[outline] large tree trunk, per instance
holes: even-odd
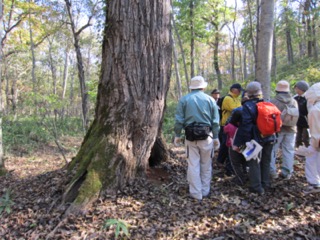
[[[110,0],[107,5],[106,24],[103,46],[101,76],[98,91],[97,103],[95,119],[88,132],[77,155],[68,168],[77,173],[64,194],[65,201],[72,201],[76,207],[84,205],[97,196],[101,191],[118,189],[130,179],[134,177],[139,170],[145,170],[148,165],[148,160],[155,142],[160,133],[166,97],[169,85],[172,51],[170,33],[170,0],[157,0],[153,1],[145,0],[129,2],[123,0]]]
[[[257,60],[257,68],[256,66],[257,72],[256,71],[257,80],[262,84],[262,88],[263,94],[265,99],[270,99],[270,91],[271,73],[272,51],[273,32],[274,6],[274,0],[261,0],[261,14],[260,25],[259,23],[260,28],[258,32],[258,36],[259,42],[258,40],[259,47],[258,45]]]

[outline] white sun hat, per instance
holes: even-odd
[[[189,88],[192,89],[201,89],[206,88],[208,84],[204,79],[202,76],[196,76],[192,78],[191,81]]]

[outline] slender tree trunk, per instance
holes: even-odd
[[[272,62],[271,73],[273,77],[276,77],[277,75],[277,47],[276,34],[274,29],[273,33],[272,54]]]
[[[3,146],[2,127],[2,117],[3,119],[2,112],[3,112],[2,105],[2,94],[0,91],[0,176],[3,175],[7,172],[5,166],[5,162],[3,154]],[[3,27],[3,9],[4,5],[3,4],[3,0],[0,0],[0,89],[2,89],[2,74],[3,60],[3,56],[2,52],[3,48],[2,42],[3,36],[2,25]]]
[[[234,18],[232,24],[232,29],[233,29],[232,33],[233,37],[232,35],[231,53],[231,72],[232,80],[234,81],[238,80],[236,79],[235,68],[235,47],[236,35],[235,22],[237,17],[236,12],[237,14],[237,1],[235,0],[235,4],[234,13],[235,11]]]
[[[33,93],[37,93],[37,83],[35,74],[36,64],[34,48],[33,33],[31,23],[32,23],[31,18],[31,10],[29,7],[29,31],[30,43],[30,47],[32,62],[32,68],[31,72],[33,88]],[[37,106],[37,102],[35,99],[35,106]],[[29,0],[29,3],[33,2],[31,1],[33,0]]]
[[[299,25],[297,30],[299,39],[300,39],[299,44],[299,57],[302,58],[305,54],[305,34],[303,34],[300,25],[306,25],[304,24],[303,10],[303,6],[300,2],[299,6],[298,21]]]
[[[313,44],[312,42],[313,48],[313,56],[315,61],[318,61],[318,54],[319,56],[318,51],[318,45],[317,41],[318,39],[317,34],[317,30],[315,29],[320,28],[316,26],[317,24],[317,15],[316,13],[315,16],[313,18],[312,30],[313,36]],[[318,23],[319,26],[320,24],[320,23]]]
[[[250,0],[248,0],[247,3],[248,12],[249,16],[250,33],[250,36],[252,48],[254,60],[255,63],[256,61],[256,47],[255,40],[253,32],[254,32],[254,27],[253,23],[252,16],[253,13],[252,13]]]
[[[258,55],[257,57],[259,49],[260,44],[259,46],[259,42],[260,38],[259,40],[260,34],[259,35],[260,27],[260,20],[261,4],[261,0],[256,0],[256,13],[257,17],[256,32],[257,32],[256,37],[256,48],[255,69],[256,79],[257,77],[257,72],[258,60]],[[274,0],[270,0],[272,1]]]
[[[57,93],[57,74],[55,60],[54,62],[52,51],[52,43],[53,41],[48,38],[49,46],[49,57],[50,69],[52,77],[53,88],[53,92],[52,92],[55,96]]]
[[[194,64],[195,56],[195,39],[194,22],[194,18],[193,20],[194,14],[194,1],[192,0],[190,0],[190,29],[191,33],[190,46],[190,50],[191,72],[191,77],[194,77],[195,75],[195,62]]]
[[[148,160],[162,124],[166,96],[169,86],[172,52],[170,32],[170,0],[159,0],[151,1],[147,0],[135,1],[128,5],[126,0],[110,0],[108,3],[106,24],[103,45],[101,77],[99,84],[95,119],[88,132],[76,157],[69,166],[70,171],[76,170],[76,174],[64,195],[66,201],[72,201],[74,205],[80,207],[94,199],[102,191],[112,190],[120,188],[140,170],[144,171],[148,165]]]
[[[8,71],[7,73],[8,68],[7,66],[7,62],[5,58],[4,59],[3,57],[1,67],[3,64],[3,77],[4,77],[6,81],[5,80],[6,85],[5,88],[6,104],[5,113],[2,114],[9,114],[10,110],[10,101],[12,101],[13,96],[11,95],[10,90],[10,80],[9,82],[10,77],[8,75]]]
[[[243,73],[244,79],[247,79],[248,78],[248,74],[247,67],[248,69],[247,62],[247,49],[248,48],[244,47],[243,62],[243,71],[244,69]]]
[[[308,57],[311,58],[312,58],[312,47],[313,43],[312,38],[313,33],[312,35],[311,17],[311,5],[310,0],[306,0],[304,6],[304,12],[306,20],[307,36],[307,47]]]
[[[261,11],[260,28],[258,32],[259,37],[257,57],[257,74],[256,72],[257,80],[262,83],[262,88],[263,94],[265,99],[270,99],[270,93],[271,73],[272,51],[273,32],[274,8],[274,0],[261,0]]]
[[[187,66],[185,58],[185,54],[181,39],[175,23],[174,17],[172,17],[172,24],[174,28],[174,31],[177,37],[179,45],[180,51],[181,56],[182,58],[184,69],[186,84],[188,91],[190,91],[189,86],[189,78],[188,73]]]
[[[172,41],[173,51],[174,61],[174,65],[176,77],[176,84],[177,82],[176,88],[177,86],[178,99],[180,99],[182,95],[181,78],[180,80],[179,66],[177,56],[177,54],[175,42],[173,34],[173,32],[171,33]]]
[[[221,73],[219,65],[219,51],[218,53],[220,37],[219,36],[219,32],[217,28],[216,30],[215,37],[215,41],[213,46],[214,50],[214,67],[217,75],[218,87],[220,89],[222,89],[223,86],[222,81]]]
[[[272,43],[272,58],[271,75],[274,77],[276,77],[277,73],[277,53],[276,55],[277,47],[277,43],[276,38],[277,40],[276,29],[276,23],[274,22],[273,38]],[[275,5],[274,12],[275,17],[276,19],[277,9]]]
[[[71,72],[70,87],[70,97],[69,95],[70,103],[70,110],[72,116],[72,111],[71,111],[74,107],[74,79],[75,73],[73,68]]]
[[[83,61],[79,39],[81,31],[76,32],[76,28],[71,10],[71,4],[70,0],[65,0],[69,17],[74,40],[74,44],[77,60],[78,75],[80,86],[80,90],[82,102],[82,110],[83,126],[85,131],[88,127],[89,122],[88,121],[88,95],[87,88],[85,80],[85,75],[84,70]]]
[[[239,58],[240,74],[239,72],[241,81],[245,80],[244,79],[244,67],[242,59],[242,50],[240,46],[240,42],[238,37],[237,40],[237,46]]]
[[[287,56],[288,64],[290,64],[290,65],[294,63],[293,54],[292,43],[291,36],[290,23],[288,15],[289,14],[288,11],[287,2],[285,2],[286,5],[284,9],[285,21],[285,26],[286,40],[287,52]]]
[[[63,90],[62,89],[62,94],[61,98],[64,99],[65,99],[65,98],[67,87],[68,74],[69,68],[69,49],[67,46],[65,53],[64,64],[63,75],[63,79],[62,83],[63,82],[62,86]]]

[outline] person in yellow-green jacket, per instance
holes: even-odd
[[[243,90],[240,84],[238,83],[234,83],[230,88],[229,94],[225,96],[221,105],[222,117],[220,123],[220,130],[219,134],[221,138],[221,145],[219,151],[219,153],[217,159],[218,162],[225,165],[225,173],[228,177],[229,176],[233,175],[233,170],[230,161],[228,157],[228,148],[226,145],[226,141],[227,137],[223,130],[224,127],[233,110],[241,106],[241,100],[239,96],[240,96],[242,90]]]

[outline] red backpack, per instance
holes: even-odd
[[[256,123],[258,128],[260,132],[263,137],[269,136],[279,132],[282,125],[281,114],[280,110],[272,103],[270,102],[259,102],[255,105],[257,106],[257,111],[258,113]]]

